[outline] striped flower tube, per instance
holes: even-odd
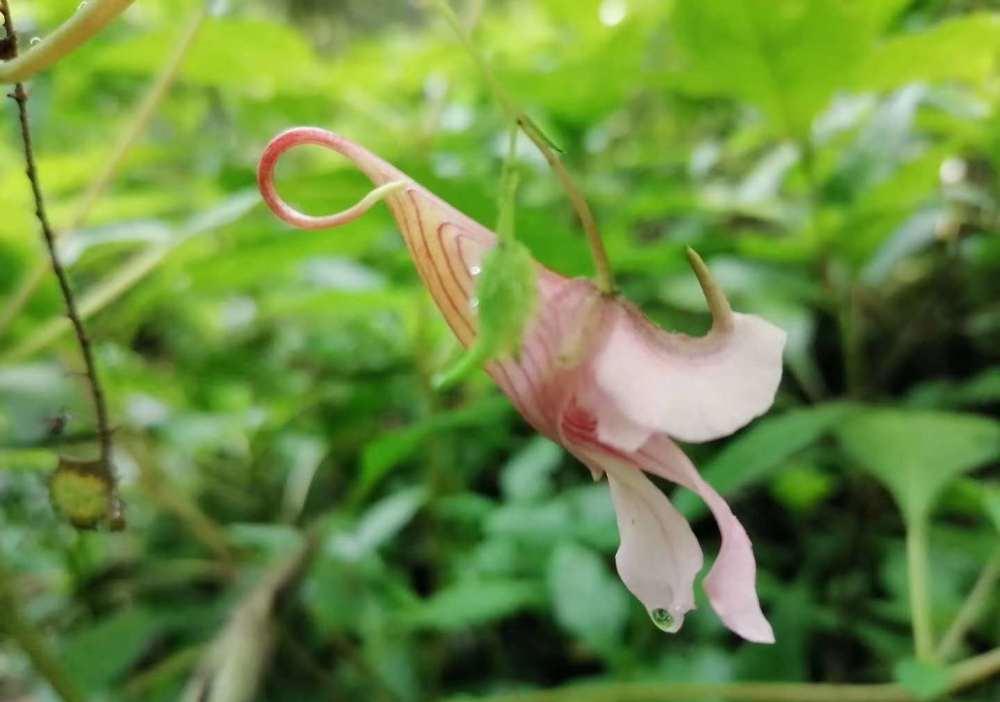
[[[772,404],[781,376],[785,332],[759,317],[733,312],[699,257],[689,250],[689,257],[713,313],[713,327],[703,338],[665,332],[648,321],[638,308],[619,296],[604,295],[588,280],[566,278],[538,264],[538,309],[524,332],[521,354],[487,363],[486,370],[536,431],[561,444],[589,468],[596,480],[607,475],[621,538],[615,564],[625,585],[643,604],[658,627],[675,633],[694,604],[693,581],[703,565],[700,547],[688,523],[643,473],[656,474],[701,495],[715,518],[722,536],[720,552],[702,584],[711,604],[727,627],[750,642],[773,643],[773,632],[760,607],[755,587],[756,567],[750,540],[724,499],[702,477],[673,440],[704,442],[728,435],[766,411]],[[422,280],[456,337],[467,347],[475,339],[477,327],[475,288],[483,257],[496,243],[496,236],[364,148],[326,130],[304,127],[289,130],[272,139],[261,159],[257,179],[265,202],[280,219],[305,230],[335,227],[359,217],[381,198],[392,211]],[[296,212],[279,197],[273,181],[275,163],[285,151],[304,143],[327,147],[349,158],[377,187],[357,205],[334,215],[315,217]]]

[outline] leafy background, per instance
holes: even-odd
[[[740,644],[703,605],[674,638],[659,633],[613,574],[616,527],[606,488],[556,446],[533,435],[481,372],[450,393],[433,393],[428,380],[456,353],[383,207],[334,233],[293,233],[262,208],[254,188],[255,161],[270,136],[294,124],[322,125],[357,139],[483,223],[494,222],[504,130],[502,114],[444,24],[415,4],[368,0],[213,3],[174,82],[84,223],[76,221],[83,194],[136,117],[136,106],[202,6],[190,1],[143,0],[104,33],[31,84],[31,105],[42,181],[84,306],[110,399],[129,527],[123,533],[76,532],[52,509],[46,484],[59,456],[87,456],[93,424],[55,283],[48,279],[0,336],[0,553],[18,602],[89,700],[175,700],[194,674],[233,659],[245,678],[271,663],[258,689],[215,691],[215,700],[418,700],[578,682],[762,680],[903,683],[922,694],[933,694],[935,669],[912,663],[906,529],[928,535],[932,628],[940,638],[998,545],[1000,408],[1000,13],[992,0],[513,0],[460,6],[508,90],[560,145],[593,204],[625,293],[664,326],[700,333],[708,319],[682,249],[701,251],[739,309],[761,313],[789,330],[785,379],[771,415],[727,440],[688,449],[705,474],[730,500],[755,542],[762,600],[778,635],[773,648]],[[589,274],[589,258],[571,214],[544,162],[525,145],[518,235],[543,262],[568,275]],[[0,295],[9,297],[42,258],[11,105],[0,128]],[[281,190],[298,206],[315,213],[338,210],[365,192],[364,180],[340,160],[302,149],[281,164]],[[18,646],[0,642],[0,699],[50,699]],[[43,34],[76,9],[77,0],[11,3],[23,35]],[[954,656],[985,651],[1000,641],[1000,605],[994,591]],[[269,586],[282,559],[297,549],[312,524],[319,543],[293,588]],[[674,494],[711,554],[718,540],[714,525],[693,495]],[[275,596],[266,616],[239,616],[260,592]],[[995,680],[964,694],[966,700],[998,699]],[[51,417],[66,414],[65,436],[53,436]]]

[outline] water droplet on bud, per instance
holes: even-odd
[[[481,272],[481,267],[477,265],[473,265],[469,267],[469,271],[470,275],[474,277],[479,275]]]
[[[41,42],[41,38],[37,36],[30,38],[29,44],[30,46],[34,46],[40,43]]]
[[[80,11],[84,10],[88,5],[88,4],[87,0],[82,0],[84,1],[80,2],[77,9]]]
[[[470,298],[469,303],[469,307],[474,310],[478,308],[479,304],[479,302],[478,297],[474,296]]]

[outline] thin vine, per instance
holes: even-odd
[[[124,520],[112,463],[112,438],[105,394],[98,375],[91,341],[78,310],[77,303],[66,272],[59,258],[56,246],[56,237],[49,220],[36,163],[28,110],[28,94],[23,83],[17,82],[9,96],[16,104],[25,161],[25,172],[31,188],[37,218],[53,272],[57,279],[67,315],[73,328],[85,367],[84,375],[94,407],[97,435],[100,451],[98,468],[110,487],[109,524],[116,529],[124,528]],[[0,9],[6,34],[5,40],[9,54],[16,57],[18,52],[18,40],[9,6],[8,0],[0,0]]]

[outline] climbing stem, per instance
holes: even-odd
[[[54,233],[49,221],[35,160],[27,103],[28,95],[23,83],[15,83],[14,89],[10,96],[16,102],[25,163],[25,172],[29,182],[35,206],[35,212],[53,271],[57,279],[67,314],[74,331],[85,367],[85,375],[95,411],[101,465],[114,487],[114,478],[111,462],[111,433],[105,397],[96,368],[96,364],[90,340],[78,309],[77,303],[66,273],[57,253]],[[0,11],[12,54],[17,55],[17,38],[7,0],[0,0]],[[117,490],[113,488],[110,520],[114,529],[124,526]]]
[[[119,132],[120,136],[104,160],[97,175],[89,184],[71,218],[66,228],[55,232],[57,239],[66,234],[70,235],[85,225],[97,201],[113,180],[132,147],[145,130],[176,78],[183,63],[208,13],[206,2],[197,9],[183,30],[166,62],[136,107],[130,119]],[[0,336],[32,296],[44,278],[48,265],[44,259],[40,259],[37,264],[28,271],[15,291],[11,293],[0,315]]]
[[[569,200],[584,230],[595,268],[598,288],[607,295],[616,291],[613,273],[603,240],[592,212],[585,198],[566,167],[553,144],[530,118],[520,109],[495,77],[488,63],[472,42],[461,21],[446,0],[429,0],[429,4],[440,12],[472,58],[512,124],[516,124],[535,145],[552,169]]]

